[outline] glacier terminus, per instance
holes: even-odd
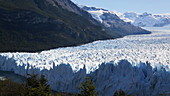
[[[14,52],[16,53],[0,53],[0,71],[11,71],[19,75],[26,76],[30,74],[34,73],[39,75],[44,74],[48,80],[50,85],[53,90],[57,90],[63,92],[79,92],[78,88],[83,81],[84,81],[86,76],[90,77],[96,86],[98,93],[105,96],[109,96],[113,95],[115,91],[121,89],[125,90],[129,94],[139,94],[139,96],[157,96],[161,94],[170,92],[170,31],[170,27],[166,27],[166,29],[162,30],[158,28],[154,30],[148,27],[147,29],[151,30],[153,32],[151,34],[135,35],[131,35],[116,39],[110,40],[105,40],[97,41],[87,44],[75,47],[70,47],[53,49],[45,51],[34,53]]]

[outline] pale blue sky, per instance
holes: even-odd
[[[70,0],[72,1],[79,4],[86,5],[90,6],[99,7],[111,10],[115,10],[119,12],[136,12],[141,13],[145,12],[158,14],[161,13],[170,13],[170,0]]]

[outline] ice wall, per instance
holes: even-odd
[[[61,92],[76,93],[80,92],[79,88],[80,88],[81,83],[85,81],[85,77],[89,76],[92,80],[97,88],[98,94],[100,94],[104,96],[112,96],[116,90],[122,89],[128,93],[129,94],[134,95],[139,94],[139,96],[156,96],[160,94],[165,94],[169,92],[170,92],[170,73],[165,70],[164,68],[160,67],[156,67],[153,69],[150,65],[149,63],[145,63],[135,64],[138,66],[132,66],[128,61],[124,60],[122,60],[115,64],[114,62],[107,63],[103,63],[97,67],[99,68],[89,74],[87,74],[86,66],[75,73],[72,68],[69,64],[62,64],[55,66],[55,64],[53,64],[53,68],[49,69],[50,70],[45,69],[41,70],[38,68],[33,67],[29,69],[30,64],[26,65],[19,65],[19,67],[15,61],[15,60],[6,58],[1,56],[0,59],[0,70],[8,71],[12,71],[17,74],[24,76],[27,76],[27,74],[33,74],[31,73],[37,74],[39,75],[44,74],[48,80],[51,87],[53,89]]]

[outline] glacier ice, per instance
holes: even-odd
[[[71,47],[61,48],[45,51],[38,53],[0,53],[0,70],[5,71],[12,71],[17,74],[24,76],[34,73],[39,75],[44,74],[49,81],[50,86],[51,85],[52,89],[64,92],[79,92],[77,88],[79,87],[81,82],[84,81],[86,76],[88,76],[92,79],[96,86],[98,91],[105,96],[111,96],[115,90],[122,89],[131,94],[138,93],[142,96],[155,96],[156,94],[160,94],[170,92],[170,75],[169,71],[170,57],[170,30],[161,30],[159,31],[155,31],[151,34],[141,35],[132,35],[112,40],[97,41],[87,44],[75,47]]]

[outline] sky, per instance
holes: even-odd
[[[90,6],[102,8],[110,10],[114,10],[120,12],[133,12],[142,13],[146,12],[155,14],[170,13],[170,0],[70,0],[77,4],[85,5]]]

